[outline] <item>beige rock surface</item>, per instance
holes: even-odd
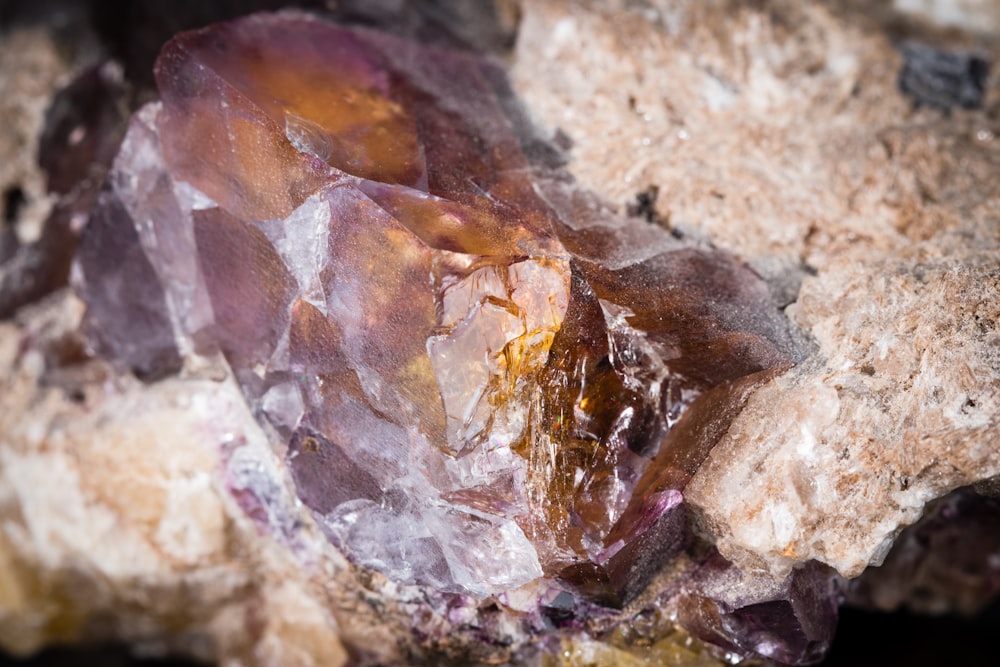
[[[914,107],[896,88],[901,59],[879,20],[905,32],[906,15],[893,14],[887,3],[872,3],[865,14],[853,3],[650,2],[547,3],[526,8],[514,72],[517,88],[544,127],[564,132],[573,142],[571,169],[584,183],[621,207],[650,186],[658,187],[657,214],[678,232],[735,251],[794,299],[796,278],[806,277],[788,313],[815,341],[816,350],[805,362],[758,393],[687,489],[704,530],[727,556],[743,566],[783,575],[794,565],[816,558],[850,577],[880,561],[900,528],[918,519],[926,502],[956,487],[1000,473],[1000,336],[997,332],[1000,299],[1000,141],[994,113],[958,111],[950,115]],[[998,54],[996,34],[978,39],[935,31],[922,23],[912,31],[940,38],[942,46]],[[947,3],[982,30],[990,28],[991,3]],[[924,12],[943,21],[946,3],[899,3]],[[986,103],[996,109],[998,93],[995,76]]]
[[[862,272],[851,262],[832,267],[805,283],[793,315],[818,338],[822,357],[810,361],[760,391],[689,487],[691,501],[700,507],[707,530],[720,536],[720,548],[750,563],[762,559],[776,572],[810,557],[830,564],[846,576],[856,576],[869,564],[880,564],[899,528],[918,519],[925,503],[953,489],[1000,473],[1000,448],[998,444],[1000,349],[993,322],[1000,311],[1000,278],[996,252],[969,253],[960,261],[947,257],[928,258],[920,263],[904,256],[887,259]]]

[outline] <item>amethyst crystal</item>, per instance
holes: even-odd
[[[677,602],[679,621],[697,637],[740,653],[755,653],[784,664],[812,664],[822,659],[831,644],[838,615],[836,581],[825,566],[814,563],[794,572],[777,585],[767,577],[741,572],[715,553],[692,574]]]
[[[682,492],[685,485],[753,389],[799,358],[795,339],[759,277],[730,253],[684,246],[657,225],[617,217],[557,169],[528,160],[536,144],[498,66],[481,58],[429,48],[374,32],[342,28],[300,15],[261,15],[178,36],[164,47],[155,69],[162,101],[136,114],[79,255],[79,289],[88,304],[87,324],[94,346],[112,360],[148,375],[172,370],[200,356],[224,355],[258,415],[274,432],[301,497],[331,541],[353,561],[400,581],[476,597],[498,596],[531,583],[566,589],[604,606],[621,606],[640,593],[660,567],[688,543]],[[803,614],[799,600],[833,593],[799,594],[795,583],[760,608],[724,612],[714,640],[791,661],[812,659],[831,619]],[[792,648],[764,651],[759,636],[779,643],[790,626]]]

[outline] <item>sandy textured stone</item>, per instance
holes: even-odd
[[[775,3],[775,12],[754,11],[742,3],[589,3],[590,10],[575,9],[571,3],[553,2],[527,8],[521,30],[520,57],[512,69],[515,82],[535,117],[551,128],[560,128],[573,142],[571,169],[583,183],[622,207],[651,185],[660,188],[655,211],[669,227],[755,258],[766,257],[789,262],[808,261],[817,268],[864,235],[874,249],[888,249],[900,240],[889,211],[877,204],[894,179],[885,151],[871,130],[903,116],[909,104],[894,92],[894,79],[900,60],[886,39],[836,20],[824,6],[808,3]],[[830,159],[839,155],[853,157],[849,163]]]

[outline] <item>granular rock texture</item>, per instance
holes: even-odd
[[[0,644],[25,653],[54,640],[121,638],[147,652],[178,651],[211,660],[261,664],[709,664],[761,655],[784,664],[821,659],[836,620],[839,585],[856,605],[975,611],[996,588],[996,544],[976,534],[995,514],[994,501],[964,489],[933,505],[926,519],[899,537],[927,503],[971,482],[993,494],[999,473],[1000,141],[996,137],[997,80],[986,77],[980,110],[929,108],[898,89],[903,57],[890,38],[914,38],[939,53],[973,54],[984,62],[996,59],[995,14],[988,3],[523,3],[516,46],[507,61],[514,90],[531,122],[516,107],[497,65],[450,78],[481,91],[471,133],[447,135],[466,157],[485,145],[496,168],[462,179],[398,110],[424,109],[415,127],[429,128],[441,117],[412,91],[386,105],[356,98],[382,120],[370,136],[346,123],[329,128],[305,99],[289,93],[281,73],[258,83],[227,72],[224,53],[182,37],[162,62],[163,107],[148,107],[135,117],[109,187],[86,212],[78,291],[90,309],[65,291],[28,306],[0,328]],[[713,260],[706,293],[751,294],[755,343],[740,348],[730,339],[709,375],[689,364],[652,378],[670,388],[650,395],[648,359],[627,354],[658,330],[658,313],[641,317],[654,285]],[[633,360],[585,378],[601,380],[596,409],[581,395],[574,414],[578,435],[595,423],[614,438],[595,432],[576,440],[625,445],[589,479],[518,467],[524,425],[510,400],[608,356]],[[383,282],[360,286],[281,228],[310,224],[328,238],[345,218],[369,223],[343,245],[335,266],[375,266]],[[649,293],[635,294],[620,274],[660,253],[685,260],[643,274]],[[554,351],[569,354],[566,339],[601,331],[577,357],[584,364],[545,368]],[[379,313],[404,313],[392,336],[372,338],[378,320],[356,304],[372,298]],[[650,414],[678,429],[661,441],[646,422],[621,420],[654,404]],[[384,62],[366,50],[341,76],[370,77]],[[391,71],[382,91],[415,74],[416,46]],[[428,211],[475,226],[476,234],[421,223]],[[514,234],[484,234],[508,206],[519,224]],[[505,352],[460,366],[477,344]],[[506,466],[508,483],[469,484]],[[969,544],[960,572],[949,568],[956,544]],[[437,297],[408,286],[436,275]],[[425,408],[427,393],[440,396],[440,420]],[[683,436],[709,445],[671,450]],[[263,158],[233,160],[235,145]],[[545,497],[518,496],[519,490],[545,487]]]
[[[1000,30],[1000,7],[989,0],[894,0],[893,7],[902,13],[929,20],[942,26],[962,28],[966,30],[995,36]]]
[[[846,576],[856,576],[869,564],[880,564],[899,528],[918,519],[926,502],[950,490],[1000,473],[1000,451],[995,440],[1000,409],[995,381],[998,365],[995,325],[1000,287],[996,250],[966,253],[960,267],[953,257],[931,257],[919,263],[902,255],[860,272],[854,264],[833,267],[805,283],[794,312],[830,354],[820,371],[804,366],[754,396],[748,408],[711,457],[702,477],[693,482],[689,497],[702,508],[706,528],[724,537],[718,543],[724,552],[745,550],[777,571],[811,557],[834,566]],[[948,315],[940,321],[927,318],[930,311]],[[742,466],[724,465],[735,458]]]

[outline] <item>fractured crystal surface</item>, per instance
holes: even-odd
[[[95,346],[125,365],[145,369],[193,355],[224,354],[252,404],[281,440],[299,494],[334,544],[352,560],[401,581],[477,596],[497,595],[539,580],[558,583],[597,603],[618,606],[634,597],[686,539],[683,488],[753,388],[795,362],[799,351],[760,277],[728,252],[685,246],[654,224],[619,217],[557,169],[528,160],[526,126],[499,66],[479,57],[437,50],[371,31],[343,28],[301,15],[262,15],[180,35],[165,46],[156,68],[162,101],[136,114],[79,257],[78,274]]]

